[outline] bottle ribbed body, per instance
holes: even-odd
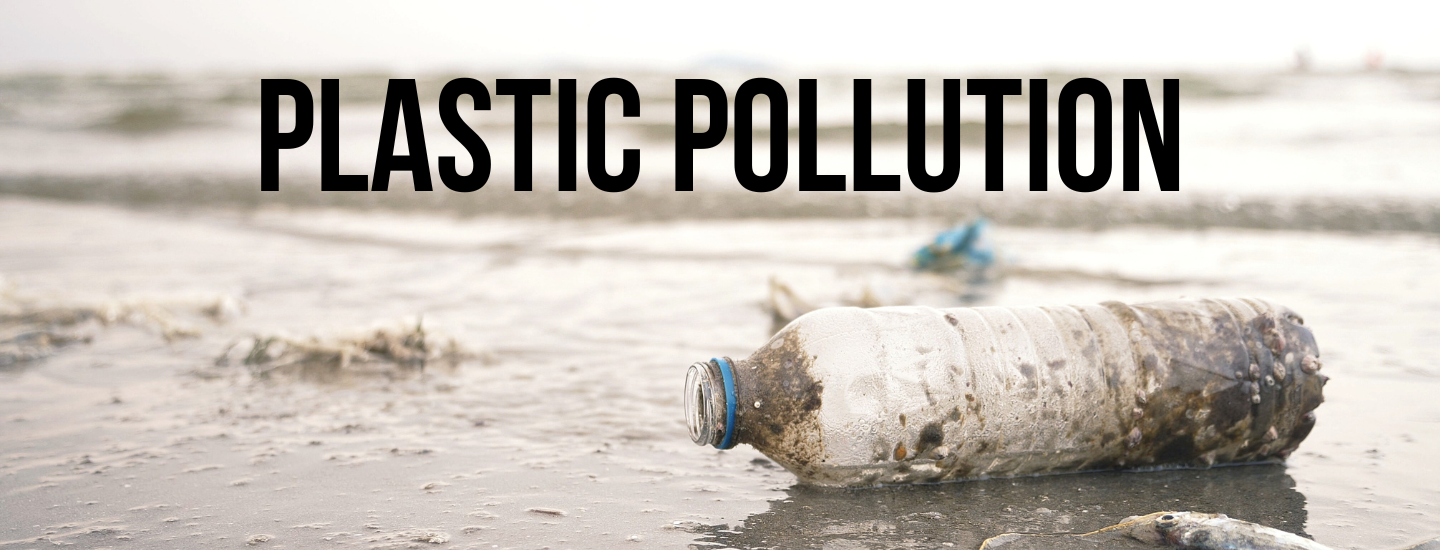
[[[733,363],[734,408],[733,441],[750,444],[811,484],[848,486],[919,482],[1102,469],[1208,465],[1285,458],[1311,430],[1323,383],[1314,338],[1298,316],[1281,305],[1253,299],[1167,301],[1133,305],[1114,302],[1084,306],[954,308],[899,307],[867,309],[837,308],[814,311],[794,321],[751,357]]]

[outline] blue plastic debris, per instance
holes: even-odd
[[[943,232],[936,236],[933,242],[917,250],[912,257],[912,266],[918,270],[949,271],[964,269],[984,269],[993,265],[997,257],[989,236],[990,225],[986,219],[980,218]]]

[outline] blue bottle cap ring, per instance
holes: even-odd
[[[714,446],[721,449],[732,448],[736,443],[733,436],[735,420],[735,385],[730,360],[722,358],[716,358],[706,362],[698,362],[691,365],[687,374],[685,390],[686,421],[692,441],[701,446]]]
[[[726,414],[723,440],[716,447],[720,449],[729,449],[735,445],[734,436],[736,405],[735,385],[729,361],[724,358],[715,358],[711,360],[719,366],[722,376],[724,385]]]

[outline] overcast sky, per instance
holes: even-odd
[[[887,71],[1005,69],[1022,71],[1108,69],[1278,69],[1292,66],[1298,49],[1307,48],[1317,68],[1358,69],[1368,52],[1380,52],[1387,66],[1440,70],[1440,2],[1369,1],[1338,9],[1319,3],[1298,3],[1287,7],[1252,1],[1206,1],[1184,6],[1163,2],[805,2],[516,2],[412,1],[408,2],[255,0],[198,1],[0,0],[0,70],[84,71],[179,70],[263,71],[270,70],[470,70],[572,66],[624,69],[677,69],[717,61],[799,69]]]

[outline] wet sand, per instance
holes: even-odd
[[[44,547],[53,542],[116,548],[224,547],[309,548],[332,544],[349,547],[564,548],[606,547],[968,548],[1001,531],[1086,531],[1138,514],[1171,509],[1217,512],[1308,535],[1337,548],[1385,549],[1439,535],[1440,483],[1432,459],[1440,450],[1440,278],[1440,240],[1429,234],[1122,228],[1098,232],[1000,227],[996,240],[1024,271],[962,299],[948,288],[894,267],[944,225],[932,219],[629,221],[616,219],[468,218],[315,210],[135,210],[11,197],[0,199],[0,270],[13,293],[63,303],[142,301],[164,305],[199,336],[168,340],[146,323],[80,326],[93,340],[61,348],[51,357],[0,368],[0,548]],[[690,444],[681,415],[684,366],[717,355],[745,356],[770,336],[770,316],[761,306],[772,275],[819,302],[858,294],[865,285],[892,299],[939,306],[1044,304],[1207,296],[1262,296],[1291,306],[1315,332],[1331,380],[1315,431],[1286,465],[1224,467],[1201,471],[1083,474],[846,491],[810,489],[748,447],[723,452]],[[258,377],[243,365],[215,361],[232,343],[254,335],[341,336],[417,321],[477,352],[457,368],[370,374]],[[243,302],[245,312],[217,321],[199,311],[225,294]]]

